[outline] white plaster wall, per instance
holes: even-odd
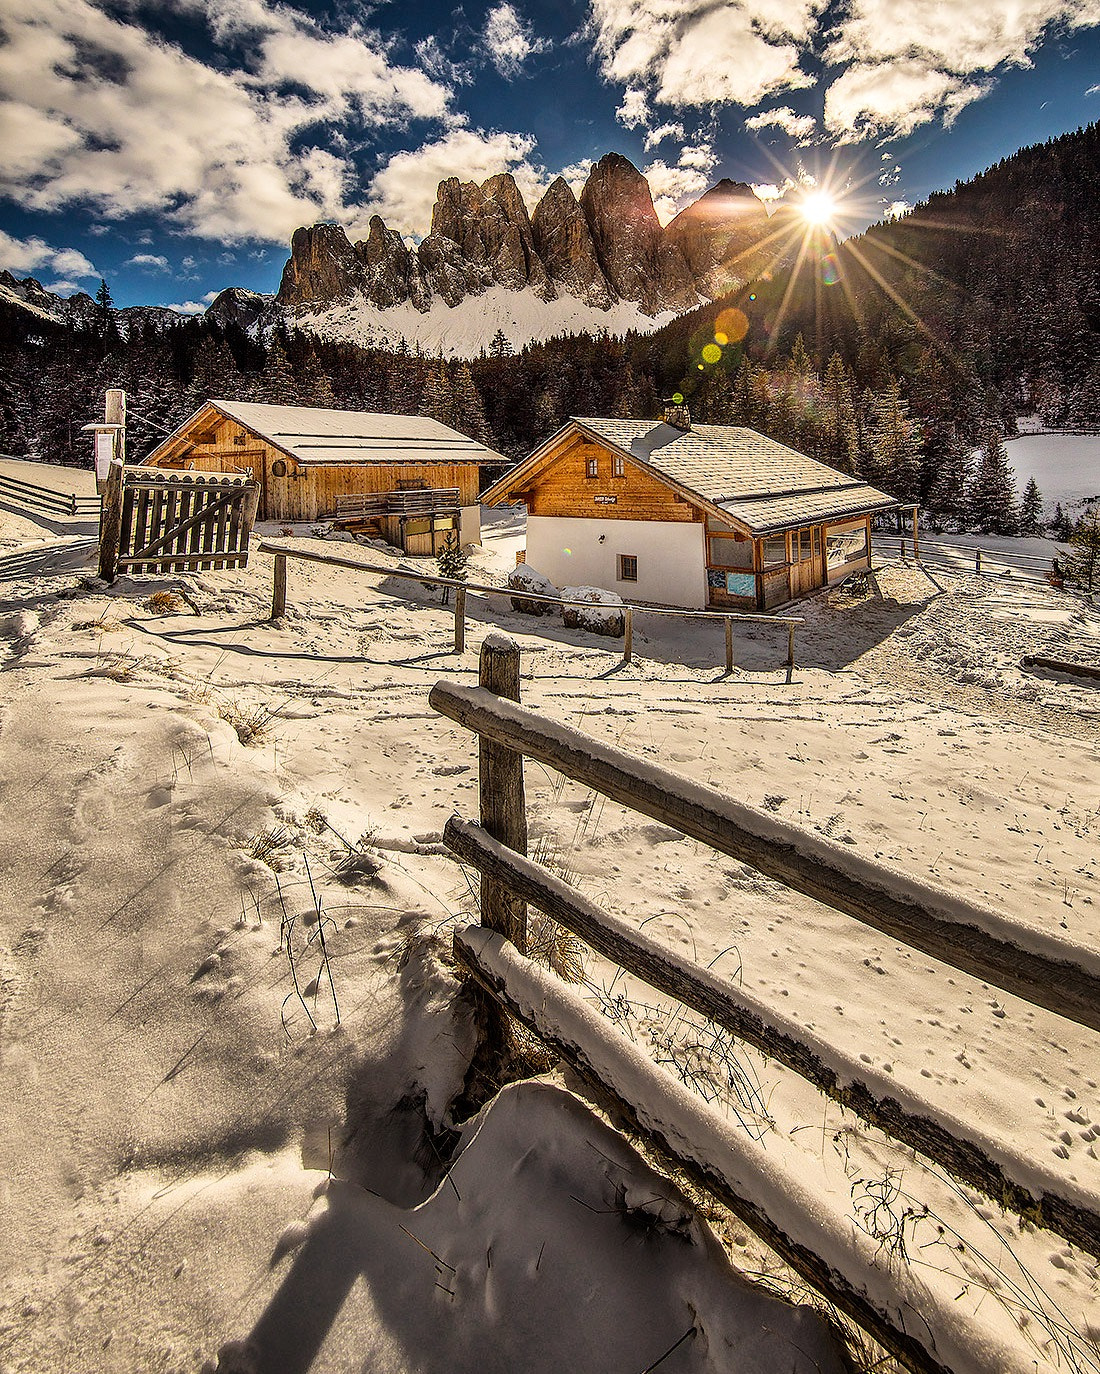
[[[464,547],[469,544],[481,544],[480,505],[473,506],[460,508],[459,517],[459,537],[460,545]]]
[[[527,517],[526,563],[549,577],[558,587],[590,585],[617,592],[625,601],[637,600],[701,610],[706,605],[704,528],[702,523],[642,521],[591,518]],[[638,580],[630,583],[617,579],[618,554],[635,555],[638,560]]]

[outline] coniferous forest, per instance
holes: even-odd
[[[1100,428],[1100,124],[1009,157],[974,180],[932,197],[910,214],[839,245],[822,239],[810,244],[793,279],[789,269],[682,317],[652,335],[561,337],[514,352],[501,335],[475,360],[445,360],[408,347],[387,351],[329,342],[281,325],[260,339],[207,318],[129,323],[125,337],[104,289],[98,313],[78,328],[53,323],[13,305],[0,304],[0,452],[74,464],[90,463],[90,444],[80,427],[100,414],[104,389],[121,386],[130,397],[130,452],[140,458],[209,397],[423,414],[466,432],[516,460],[572,415],[656,416],[661,398],[683,392],[696,422],[746,425],[923,506],[942,527],[996,533],[1035,532],[1039,522],[1039,493],[1014,491],[1002,440],[1022,414],[1037,414],[1048,426]]]

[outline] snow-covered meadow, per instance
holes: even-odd
[[[780,1269],[729,1216],[701,1214],[586,1108],[568,1075],[514,1087],[457,1134],[448,1113],[473,1045],[470,1009],[445,958],[451,929],[474,911],[472,878],[447,855],[440,834],[451,811],[477,815],[477,742],[428,707],[427,690],[441,677],[472,684],[483,633],[503,627],[522,645],[524,700],[541,711],[911,875],[1100,954],[1100,690],[1083,679],[1020,667],[1025,653],[1100,663],[1100,610],[1050,588],[890,563],[853,596],[838,589],[801,604],[795,681],[784,683],[785,635],[761,625],[738,632],[735,674],[724,675],[722,627],[637,616],[632,665],[619,665],[619,644],[471,597],[466,654],[451,653],[451,612],[417,584],[292,562],[286,619],[270,624],[271,560],[255,554],[248,570],[94,585],[90,534],[76,522],[30,520],[0,505],[0,641],[4,672],[0,749],[7,879],[0,898],[0,1144],[5,1160],[0,1359],[6,1369],[197,1370],[301,1370],[690,1370],[839,1368],[830,1334],[808,1310],[771,1306],[729,1266],[780,1282]],[[531,840],[593,900],[743,984],[947,1117],[964,1116],[1012,1155],[1052,1170],[1069,1193],[1100,1207],[1100,1095],[1095,1036],[919,955],[651,821],[529,765]],[[738,1132],[812,1179],[823,1209],[875,1240],[885,1284],[902,1263],[954,1307],[959,1368],[1100,1370],[1097,1262],[941,1177],[753,1051],[722,1043],[593,956],[584,994],[706,1095]],[[476,578],[501,578],[522,532],[489,523]]]

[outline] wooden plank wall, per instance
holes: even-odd
[[[395,490],[401,482],[422,480],[432,487],[457,487],[461,506],[478,505],[480,464],[476,463],[396,463],[302,466],[300,476],[294,476],[295,463],[282,452],[258,440],[251,432],[225,416],[197,421],[180,436],[171,455],[162,458],[150,466],[201,471],[233,473],[250,470],[262,488],[259,519],[304,522],[335,516],[337,495],[374,493]],[[281,461],[286,465],[286,476],[278,477],[271,472],[272,464]]]
[[[702,522],[705,518],[701,510],[628,460],[624,460],[624,477],[612,477],[612,454],[601,446],[573,435],[564,442],[560,454],[550,455],[523,497],[532,516],[568,517],[685,522]],[[594,479],[587,476],[587,463],[595,459],[599,475]],[[597,502],[596,497],[615,498],[613,503],[606,500]]]

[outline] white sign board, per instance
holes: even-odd
[[[109,474],[110,464],[114,454],[115,436],[113,431],[97,431],[95,435],[95,469],[97,481],[105,481]]]

